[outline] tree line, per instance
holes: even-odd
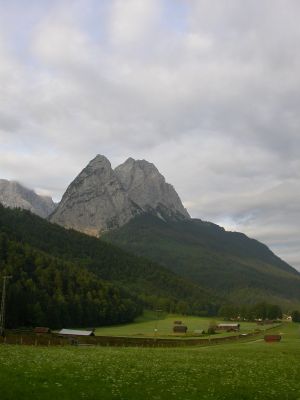
[[[269,304],[265,302],[260,302],[253,305],[244,305],[240,306],[230,305],[223,305],[219,310],[218,314],[222,317],[227,320],[236,319],[247,320],[251,321],[259,319],[264,320],[274,320],[282,318],[282,310],[279,305]]]

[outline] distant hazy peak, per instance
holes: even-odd
[[[19,183],[15,181],[11,181],[4,179],[0,179],[0,203],[7,207],[14,208],[20,208],[29,210],[33,213],[45,218],[52,213],[55,208],[55,204],[50,196],[40,196],[32,190],[27,188]]]

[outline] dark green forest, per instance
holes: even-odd
[[[129,321],[142,312],[143,308],[162,309],[167,311],[201,315],[215,315],[221,302],[220,297],[201,287],[148,260],[130,254],[115,246],[102,241],[48,222],[24,210],[13,210],[0,206],[0,277],[6,274],[14,276],[8,285],[7,322],[9,327],[43,325],[54,327],[101,325]]]
[[[74,263],[59,259],[37,250],[26,244],[22,244],[9,240],[6,234],[0,233],[0,274],[13,276],[8,285],[7,302],[7,327],[13,327],[46,325],[55,328],[66,326],[89,326],[110,324],[131,321],[142,312],[142,305],[134,296],[109,283],[99,279],[92,273]]]

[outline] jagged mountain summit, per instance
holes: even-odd
[[[46,218],[53,212],[56,206],[51,197],[45,196],[41,196],[34,192],[34,191],[23,186],[20,183],[3,179],[0,179],[0,203],[6,207],[13,208],[19,208],[28,210],[37,215],[41,217]]]
[[[145,160],[134,160],[133,158],[129,158],[126,162],[117,167],[115,171],[123,187],[126,191],[130,199],[136,204],[145,212],[156,215],[161,218],[168,218],[182,220],[190,217],[187,211],[183,206],[179,197],[173,186],[166,182],[164,178],[153,164]]]
[[[50,220],[67,228],[72,228],[90,235],[98,236],[103,232],[123,225],[136,215],[139,211],[138,207],[131,202],[113,170],[108,159],[101,155],[97,155],[80,173],[69,186],[55,212],[51,215]]]
[[[97,155],[82,171],[69,186],[56,210],[50,217],[50,221],[94,236],[99,236],[104,232],[123,226],[137,215],[145,213],[151,213],[163,219],[169,219],[180,220],[190,218],[188,213],[183,206],[178,195],[173,187],[167,183],[154,165],[144,160],[134,160],[130,158],[123,164],[113,170],[108,159],[102,155]]]

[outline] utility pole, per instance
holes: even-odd
[[[4,335],[5,323],[5,309],[6,291],[6,284],[7,280],[12,278],[12,276],[4,276],[3,278],[3,282],[2,297],[1,301],[0,320],[0,335]]]

